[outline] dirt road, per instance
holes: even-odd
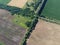
[[[27,45],[60,45],[60,25],[48,22],[41,20],[40,20],[36,26],[35,30],[33,31],[30,37],[27,42]]]
[[[9,2],[8,5],[13,6],[19,7],[20,8],[24,8],[22,7],[26,4],[27,0],[11,0],[10,4]]]

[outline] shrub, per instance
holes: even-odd
[[[31,21],[27,21],[29,22],[26,22],[27,27],[30,27]]]

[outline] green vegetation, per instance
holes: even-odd
[[[0,41],[0,45],[4,45],[4,43]]]
[[[6,4],[10,2],[12,0],[0,0],[0,4]]]
[[[34,11],[32,11],[28,8],[22,9],[17,7],[4,5],[2,4],[0,4],[0,9],[4,9],[10,11],[8,12],[12,12],[10,13],[14,16],[13,23],[17,24],[25,28],[28,28],[29,26],[30,21],[31,22],[34,17],[34,13],[35,15]],[[27,11],[28,11],[28,12],[27,13]]]
[[[25,28],[28,28],[26,24],[27,22],[31,22],[33,20],[31,18],[20,15],[14,15],[14,19],[12,21],[16,24]]]
[[[36,10],[39,5],[42,1],[43,0],[29,0],[26,5],[28,5],[26,6],[32,10]]]
[[[30,35],[35,28],[36,25],[38,21],[38,17],[36,16],[33,20],[30,25],[31,25],[29,29],[27,31],[23,40],[22,44],[20,45],[26,45],[26,43],[27,39],[31,36]]]
[[[60,20],[60,0],[47,0],[46,6],[45,7],[41,15],[45,16],[47,18],[55,20],[53,19],[57,20]]]
[[[21,44],[21,45],[26,45],[26,42],[33,30],[35,29],[35,27],[38,21],[38,15],[35,14],[35,10],[37,9],[38,6],[37,5],[38,5],[37,3],[39,3],[40,4],[40,2],[38,2],[43,0],[29,0],[26,5],[26,9],[25,10],[24,13],[26,15],[26,17],[30,17],[31,19],[30,21],[27,21],[27,23],[26,24],[28,25],[29,28],[26,33],[25,36]],[[27,13],[27,10],[29,13]],[[31,12],[33,12],[31,13]],[[29,14],[27,15],[27,14]],[[37,6],[37,7],[36,6]],[[30,22],[31,21],[31,22]]]

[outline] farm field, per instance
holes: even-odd
[[[15,6],[16,7],[23,8],[26,3],[28,0],[0,0],[0,4],[6,4],[10,6]]]
[[[2,40],[2,43],[4,43],[6,45],[17,45],[21,44],[22,39],[23,39],[26,32],[26,29],[20,26],[13,23],[12,20],[14,18],[11,14],[11,13],[6,10],[2,9],[0,9],[0,41]],[[1,43],[1,42],[0,42],[0,43]]]
[[[43,15],[50,19],[53,19],[60,20],[60,0],[47,0],[47,2],[44,9],[43,10],[42,14],[40,15]]]
[[[23,8],[23,7],[26,3],[28,0],[10,0],[12,1],[8,3],[8,5],[13,6],[20,7],[18,8]]]
[[[60,25],[53,23],[48,22],[41,20],[40,19],[36,26],[35,30],[31,33],[31,35],[27,41],[27,45],[60,45]]]
[[[7,4],[12,0],[0,0],[0,4]]]

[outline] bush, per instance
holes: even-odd
[[[0,9],[4,9],[9,11],[9,13],[10,11],[13,16],[15,14],[24,16],[33,18],[35,13],[33,12],[35,11],[32,11],[28,8],[22,9],[17,7],[11,6],[0,4]]]
[[[24,8],[22,15],[25,16],[29,17],[33,17],[35,13],[33,12],[35,11],[31,11],[30,8],[26,8],[25,10]]]
[[[26,4],[28,8],[29,6],[30,10],[32,6],[34,8],[31,10],[36,10],[42,2],[42,0],[31,0],[33,1],[28,1]]]
[[[31,23],[31,21],[27,21],[29,22],[26,22],[27,27],[30,27]]]

